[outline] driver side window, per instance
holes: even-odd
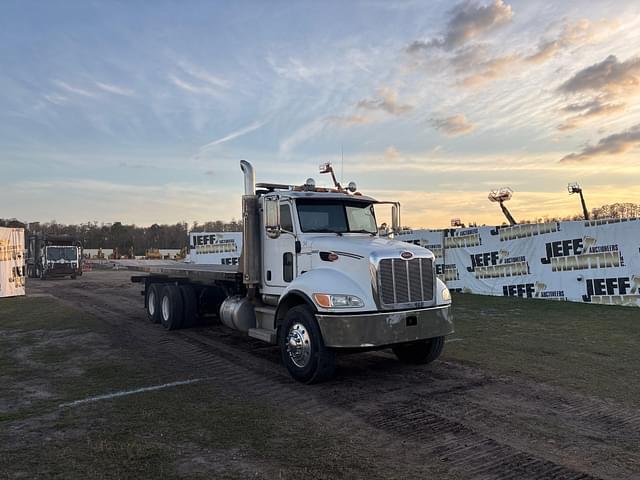
[[[282,229],[289,232],[293,232],[293,224],[290,206],[284,203],[280,205],[280,223]]]

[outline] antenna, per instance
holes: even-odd
[[[515,225],[518,223],[516,221],[504,204],[504,202],[510,200],[513,194],[513,190],[509,187],[504,187],[497,190],[493,190],[489,193],[488,198],[491,202],[497,202],[500,206],[503,213],[511,225]]]
[[[583,213],[585,220],[589,220],[590,219],[588,210],[583,196],[582,189],[578,182],[568,184],[568,190],[569,194],[573,194],[578,193],[580,197]]]
[[[341,174],[340,183],[342,184],[344,181],[344,158],[343,145],[341,142]]]

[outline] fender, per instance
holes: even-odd
[[[364,303],[364,307],[344,309],[345,311],[352,312],[372,310],[377,309],[372,300],[372,295],[365,290],[349,276],[337,269],[331,268],[317,268],[304,273],[295,278],[287,287],[284,291],[279,302],[278,311],[280,310],[280,306],[287,297],[287,296],[296,294],[301,296],[306,299],[308,303],[313,306],[314,310],[321,312],[330,310],[317,307],[312,300],[313,293],[340,294],[346,294],[358,296]],[[365,288],[369,287],[368,283]]]

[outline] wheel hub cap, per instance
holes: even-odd
[[[304,368],[309,362],[311,355],[311,348],[310,337],[306,328],[301,323],[295,323],[290,329],[286,339],[287,351],[293,363],[300,368]]]

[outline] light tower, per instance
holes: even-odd
[[[568,190],[569,194],[573,194],[578,193],[580,197],[582,207],[585,220],[590,220],[589,214],[584,198],[582,189],[580,185],[576,182],[568,184]]]
[[[504,202],[510,200],[513,194],[513,190],[509,187],[504,187],[497,190],[493,190],[489,193],[488,198],[491,202],[497,202],[500,206],[503,213],[511,225],[515,225],[518,223],[516,221],[504,204]]]

